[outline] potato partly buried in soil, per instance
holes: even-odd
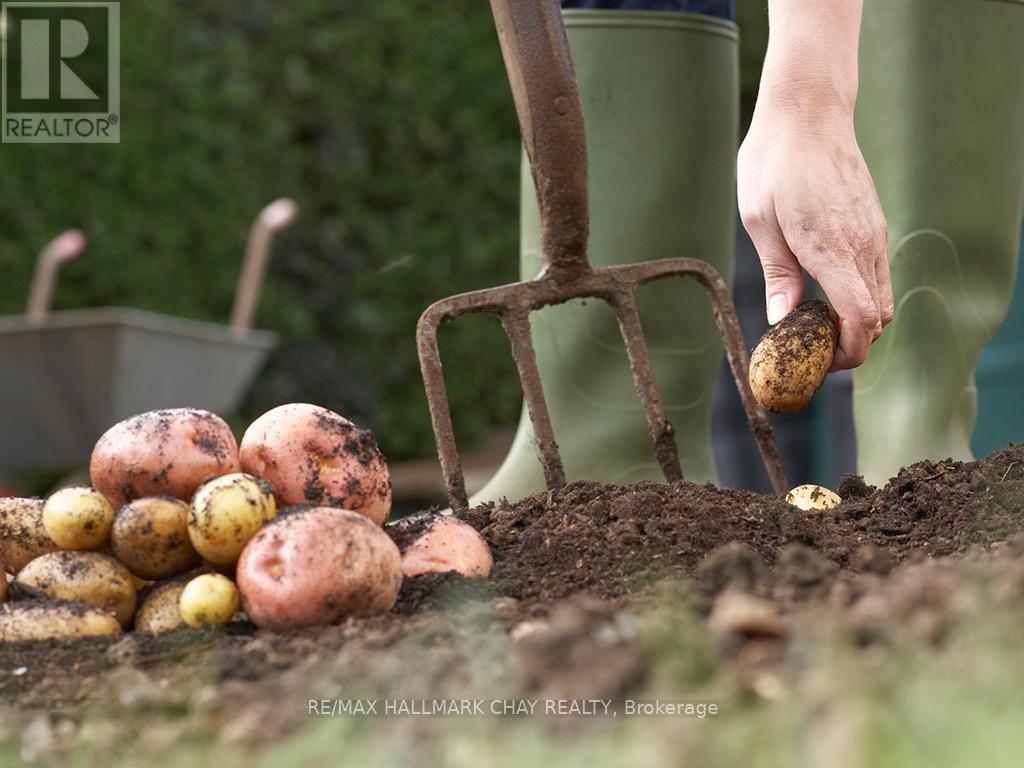
[[[454,572],[469,578],[483,578],[489,575],[493,566],[493,557],[485,540],[472,526],[452,515],[429,510],[402,518],[385,529],[401,551],[403,575],[407,577],[431,573],[443,573]]]
[[[790,413],[805,408],[821,386],[832,364],[839,335],[838,321],[834,311],[828,304],[819,300],[808,300],[803,302],[778,323],[767,331],[751,355],[749,379],[754,396],[763,407],[775,413]]]

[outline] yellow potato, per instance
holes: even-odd
[[[134,626],[136,631],[157,635],[185,625],[179,609],[179,601],[182,591],[189,582],[188,578],[177,578],[154,585],[144,596],[136,612]]]
[[[16,574],[30,561],[46,553],[55,551],[59,548],[48,535],[43,524],[43,514],[44,500],[36,498],[0,498],[0,560],[9,573]]]
[[[751,355],[749,379],[754,396],[763,407],[775,413],[790,413],[801,409],[807,405],[822,384],[831,366],[839,334],[838,323],[834,310],[821,300],[809,300],[803,302],[765,334]]]
[[[240,599],[238,589],[231,580],[220,574],[203,574],[193,579],[186,584],[179,597],[179,609],[181,617],[185,623],[194,628],[205,626],[223,626],[229,623],[239,609]]]
[[[120,633],[120,625],[112,615],[97,608],[80,603],[57,600],[27,600],[0,605],[0,642],[9,642],[116,635]]]
[[[199,564],[200,558],[190,540],[187,523],[190,510],[189,504],[172,497],[138,499],[121,508],[116,514],[111,533],[111,541],[114,554],[135,576],[150,580],[163,579],[188,570]]]
[[[32,561],[18,574],[17,583],[38,590],[50,598],[84,603],[106,611],[114,615],[122,626],[126,627],[130,625],[136,607],[136,593],[131,574],[126,567],[108,555],[95,552],[59,551],[44,555]]]
[[[217,566],[227,566],[236,563],[245,545],[265,522],[273,518],[276,512],[276,504],[272,488],[268,483],[250,475],[238,473],[216,478],[201,486],[193,498],[188,521],[188,534],[194,548],[204,559]]]
[[[61,489],[47,499],[43,509],[43,525],[50,538],[60,547],[67,550],[100,550],[109,544],[111,527],[114,517],[114,509],[104,495],[91,488],[79,486]]]
[[[792,489],[785,498],[787,502],[803,510],[822,510],[834,508],[840,504],[842,500],[837,494],[827,488],[812,484],[805,484]]]

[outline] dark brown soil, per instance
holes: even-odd
[[[815,569],[825,577],[844,571],[877,570],[880,562],[896,563],[915,557],[964,553],[973,546],[991,547],[1024,530],[1024,448],[1017,446],[998,452],[981,462],[922,462],[904,470],[881,490],[869,488],[857,477],[845,477],[839,487],[846,500],[833,510],[804,512],[778,498],[687,483],[605,486],[590,482],[573,483],[557,493],[536,495],[513,505],[486,505],[469,511],[463,517],[480,530],[492,547],[496,563],[492,578],[496,592],[519,598],[557,599],[583,590],[601,597],[617,597],[633,593],[661,577],[698,575],[720,585],[731,574],[745,582],[765,582],[773,571],[790,573],[801,560],[816,559]],[[718,550],[729,543],[746,545],[742,556],[736,549]],[[701,565],[714,552],[715,562]]]
[[[334,675],[369,674],[407,684],[409,668],[436,670],[438,690],[459,690],[487,639],[501,648],[513,647],[520,689],[588,695],[596,691],[620,693],[643,675],[643,657],[616,611],[626,602],[646,599],[648,587],[666,578],[695,582],[708,610],[716,597],[742,591],[786,611],[841,593],[851,606],[866,584],[924,583],[934,592],[935,573],[908,578],[905,563],[936,562],[942,556],[961,556],[972,550],[1020,550],[1024,526],[1024,446],[1012,446],[979,462],[923,462],[904,470],[882,489],[871,488],[855,477],[844,478],[838,489],[845,501],[833,510],[804,512],[777,498],[688,483],[607,486],[585,482],[509,504],[481,506],[463,515],[491,544],[496,564],[490,580],[470,580],[449,573],[406,579],[395,609],[387,615],[294,633],[272,633],[243,622],[220,634],[183,629],[157,638],[136,634],[100,640],[0,644],[0,700],[29,709],[82,706],[123,695],[125,671],[179,682],[192,676],[229,688],[238,701],[276,701],[280,696],[308,696],[311,664],[330,664]],[[775,618],[743,622],[752,632],[779,631]],[[879,614],[859,611],[865,636],[878,631]]]

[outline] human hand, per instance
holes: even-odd
[[[865,360],[869,347],[893,317],[894,308],[887,253],[887,226],[871,177],[856,142],[851,113],[835,108],[825,117],[770,104],[758,110],[738,157],[738,200],[742,220],[757,250],[765,276],[768,323],[775,324],[800,302],[803,289],[802,267],[820,284],[840,317],[840,338],[831,370],[857,367]]]

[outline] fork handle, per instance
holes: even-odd
[[[558,0],[490,0],[519,123],[537,194],[541,225],[542,275],[552,273],[563,278],[571,278],[590,270],[586,252],[588,235],[587,162],[583,116],[578,87]]]

